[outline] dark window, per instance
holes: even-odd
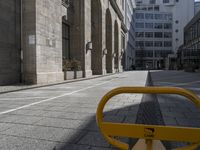
[[[172,29],[172,24],[170,23],[165,23],[164,25],[164,29]]]
[[[169,3],[169,0],[163,0],[163,3]]]
[[[136,37],[144,37],[144,32],[136,32]]]
[[[172,42],[170,41],[165,41],[164,43],[164,47],[171,47],[172,46]]]
[[[146,47],[153,47],[153,41],[146,41],[145,44]]]
[[[164,34],[164,38],[172,38],[172,33],[170,32],[165,32]]]
[[[155,38],[162,38],[163,37],[163,33],[161,32],[155,32]]]
[[[162,29],[163,27],[162,23],[155,23],[154,26],[155,29]]]
[[[65,23],[62,23],[62,43],[63,57],[65,59],[70,59],[70,26]]]
[[[155,41],[154,46],[157,47],[162,47],[163,45],[162,41]]]
[[[153,32],[146,32],[145,35],[145,37],[150,38],[154,37],[153,36]]]

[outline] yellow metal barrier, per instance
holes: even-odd
[[[183,96],[187,98],[191,101],[200,109],[200,98],[193,93],[187,90],[181,88],[167,87],[120,87],[122,88],[117,88],[111,91],[104,96],[100,102],[98,106],[96,116],[97,124],[100,130],[104,137],[111,145],[122,150],[128,150],[129,148],[128,144],[119,141],[113,138],[114,137],[118,136],[119,137],[124,137],[140,139],[145,139],[147,144],[147,150],[151,150],[152,148],[152,141],[155,140],[171,141],[182,142],[187,142],[191,143],[191,145],[185,148],[178,150],[191,149],[196,149],[199,145],[200,147],[200,128],[190,128],[182,127],[164,126],[145,125],[133,124],[129,124],[117,123],[103,122],[103,110],[106,104],[112,97],[121,94],[130,93],[134,93],[157,94],[175,94]]]

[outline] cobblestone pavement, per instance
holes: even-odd
[[[147,76],[147,72],[127,72],[125,73],[94,79],[71,83],[33,89],[3,94],[0,95],[0,149],[5,150],[112,150],[111,146],[103,139],[98,130],[96,125],[95,118],[96,109],[101,97],[111,89],[121,86],[145,86]],[[126,94],[114,97],[107,106],[104,111],[104,120],[116,122],[125,122],[134,123],[136,120],[136,116],[142,96],[137,94]]]
[[[180,96],[174,95],[157,95],[158,100],[162,114],[164,121],[166,125],[190,127],[200,127],[200,110],[197,109],[191,102],[184,98]],[[185,88],[194,92],[198,95],[200,96],[200,73],[189,73],[178,71],[153,71],[155,72],[151,72],[152,79],[154,84],[154,86],[169,86]],[[186,144],[180,143],[182,144],[172,143],[172,147],[182,146]]]

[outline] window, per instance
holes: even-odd
[[[144,13],[136,13],[136,19],[144,19]]]
[[[172,33],[170,32],[165,32],[164,34],[164,38],[172,38]]]
[[[170,41],[165,41],[164,43],[164,47],[172,47],[172,42]]]
[[[155,19],[160,20],[164,19],[163,18],[163,15],[161,14],[155,14]]]
[[[178,33],[179,31],[180,30],[176,29],[175,32]]]
[[[145,35],[145,37],[150,38],[154,37],[153,36],[153,32],[146,32]]]
[[[145,23],[145,28],[149,29],[153,29],[153,23]]]
[[[153,47],[153,41],[146,41],[145,44],[146,47]]]
[[[162,38],[163,37],[163,33],[161,32],[155,32],[155,38]]]
[[[70,26],[63,22],[62,25],[62,45],[63,49],[62,47],[63,53],[63,59],[71,59],[70,56]]]
[[[155,41],[154,44],[155,47],[162,47],[163,45],[162,41]]]
[[[162,29],[163,27],[162,23],[155,23],[154,26],[155,29]]]
[[[153,19],[154,17],[154,15],[149,13],[148,13],[146,14],[145,15],[145,19]]]
[[[151,4],[155,4],[156,2],[156,0],[150,0],[149,4],[150,3]]]
[[[144,28],[144,23],[136,23],[136,28]]]
[[[159,6],[155,6],[154,9],[154,11],[159,11],[159,9],[160,11]]]
[[[142,41],[136,41],[136,47],[141,48],[145,47],[144,46],[144,42]]]
[[[144,32],[136,32],[136,37],[144,37]]]
[[[169,0],[163,0],[163,3],[169,3]]]
[[[180,21],[176,20],[175,23],[178,24],[179,22]]]
[[[172,24],[170,23],[165,23],[164,25],[164,29],[172,29]]]
[[[153,57],[153,51],[149,50],[144,52],[144,57]]]
[[[153,11],[153,7],[148,7],[148,11]]]

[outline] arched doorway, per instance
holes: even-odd
[[[119,72],[119,36],[118,25],[117,21],[115,21],[114,28],[114,49],[115,55],[114,62],[115,66],[114,66],[116,71]]]
[[[98,75],[102,74],[102,11],[101,4],[100,0],[91,0],[91,35],[93,47],[92,52],[92,59],[91,57],[92,63],[92,70],[94,75]]]
[[[107,73],[111,73],[113,72],[112,65],[113,67],[112,63],[113,61],[112,52],[112,21],[111,14],[108,8],[106,11],[106,47],[107,51],[106,60],[106,67]]]

